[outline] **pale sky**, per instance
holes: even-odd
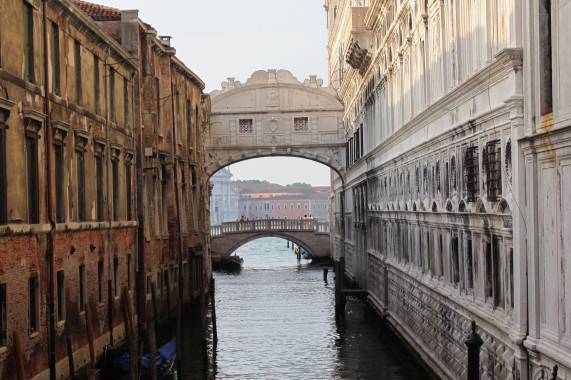
[[[311,75],[317,75],[327,86],[327,43],[326,16],[322,0],[125,0],[90,0],[96,3],[120,9],[138,9],[140,19],[154,27],[160,35],[172,35],[171,46],[175,47],[177,56],[206,83],[205,93],[220,88],[221,83],[231,76],[244,83],[254,71],[265,69],[287,69],[301,82]],[[329,185],[329,170],[326,166],[307,160],[288,158],[267,158],[246,161],[230,166],[235,179],[260,179],[285,185],[294,182],[306,182],[315,185]]]

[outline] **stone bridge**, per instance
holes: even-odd
[[[219,225],[210,227],[211,235],[211,245],[212,261],[218,261],[228,257],[238,248],[244,244],[253,240],[265,237],[279,237],[293,242],[304,248],[312,258],[325,258],[330,257],[330,244],[329,223],[313,220],[289,219],[264,219],[258,220],[229,222]]]
[[[288,70],[261,70],[256,72],[243,84],[231,78],[222,83],[222,90],[217,90],[210,93],[210,122],[205,127],[205,169],[209,177],[220,169],[233,163],[254,158],[274,156],[287,156],[304,158],[319,162],[333,169],[344,179],[345,144],[342,118],[343,106],[334,89],[329,87],[322,87],[323,80],[312,76],[300,83]]]

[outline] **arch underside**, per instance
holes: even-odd
[[[222,252],[215,252],[222,258],[227,258],[237,249],[249,242],[263,238],[270,237],[276,237],[291,241],[304,248],[309,254],[311,258],[322,257],[318,252],[318,249],[305,239],[303,239],[291,233],[276,231],[261,231],[261,232],[242,234],[231,234],[221,237],[214,238],[211,240],[220,239],[225,239],[232,240],[233,244],[229,246]],[[305,234],[309,235],[308,238],[315,236],[313,233],[306,233]]]
[[[256,158],[271,157],[293,157],[311,160],[322,164],[332,169],[344,180],[345,169],[342,164],[341,156],[345,149],[344,144],[329,144],[331,145],[311,146],[267,146],[259,147],[223,148],[209,147],[205,165],[205,171],[209,177],[219,170],[227,166],[238,162]]]

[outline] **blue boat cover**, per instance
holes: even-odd
[[[157,350],[156,357],[157,377],[162,376],[165,370],[165,366],[167,361],[171,362],[176,357],[176,338],[173,338],[163,346]],[[130,372],[130,359],[128,353],[124,353],[114,361],[114,364],[125,371]],[[140,374],[149,374],[150,368],[149,354],[139,358],[140,362],[139,369],[140,367]]]

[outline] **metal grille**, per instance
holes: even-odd
[[[466,149],[465,158],[465,178],[467,194],[467,199],[470,203],[476,201],[479,195],[479,182],[478,153],[477,146],[473,146]]]
[[[300,117],[298,118],[294,118],[294,131],[297,132],[307,132],[309,128],[308,125],[308,118],[306,117]]]
[[[489,141],[484,152],[485,156],[486,187],[487,193],[487,197],[489,201],[497,201],[501,194],[502,189],[501,176],[501,146],[499,140]]]
[[[246,134],[244,133],[252,134],[253,132],[253,120],[251,119],[240,119],[239,122],[239,133]]]

